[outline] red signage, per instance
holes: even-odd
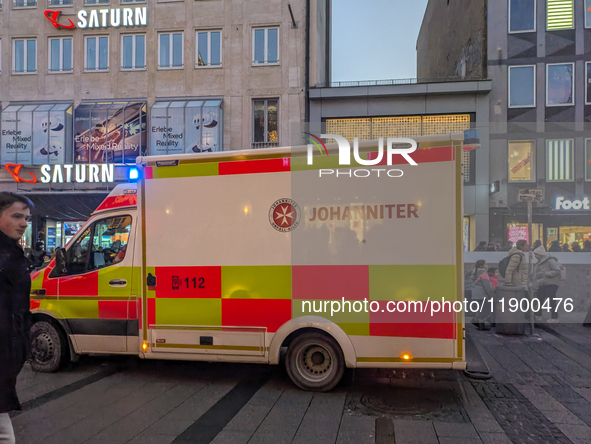
[[[54,27],[58,28],[73,29],[75,26],[71,19],[68,19],[68,20],[70,24],[69,26],[65,25],[63,25],[57,22],[61,13],[62,12],[58,10],[58,11],[47,10],[43,12],[45,16],[48,20],[50,20]]]
[[[30,172],[28,173],[32,176],[33,180],[27,180],[19,176],[20,171],[23,166],[22,164],[17,165],[15,164],[6,164],[5,167],[8,172],[13,176],[14,180],[18,183],[22,182],[29,183],[37,183],[37,178]]]

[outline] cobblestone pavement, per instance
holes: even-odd
[[[493,379],[474,380],[457,371],[393,370],[360,370],[346,372],[344,382],[331,393],[309,393],[294,389],[283,368],[253,365],[160,361],[146,361],[125,357],[86,357],[58,374],[35,374],[27,367],[19,378],[18,387],[24,410],[15,414],[13,421],[19,444],[115,444],[119,443],[144,444],[337,443],[341,444],[522,443],[591,443],[591,330],[573,325],[547,326],[536,330],[538,336],[504,337],[491,332],[478,332],[469,323],[466,328],[471,341],[493,373]]]

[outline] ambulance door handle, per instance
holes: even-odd
[[[110,281],[109,280],[109,285],[118,287],[122,287],[127,285],[127,281],[124,279],[114,279]]]
[[[31,296],[33,296],[37,299],[39,299],[43,298],[46,294],[46,290],[44,289],[38,289],[36,290],[32,290],[31,292]]]

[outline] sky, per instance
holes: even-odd
[[[376,80],[416,78],[416,42],[428,0],[332,0],[332,81]]]

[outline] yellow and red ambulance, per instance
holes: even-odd
[[[32,330],[33,367],[50,373],[80,354],[126,354],[148,359],[196,360],[280,364],[280,349],[287,347],[285,363],[293,383],[306,390],[330,390],[340,381],[345,367],[465,368],[463,313],[432,311],[433,303],[463,301],[461,150],[466,149],[463,133],[414,138],[419,147],[412,155],[414,166],[398,154],[370,166],[355,161],[347,167],[340,164],[336,144],[327,144],[322,155],[315,153],[311,165],[310,146],[140,158],[138,183],[119,184],[96,210],[88,222],[46,268],[33,274],[31,305],[35,321]],[[379,152],[378,141],[360,143],[360,157],[375,161]]]

